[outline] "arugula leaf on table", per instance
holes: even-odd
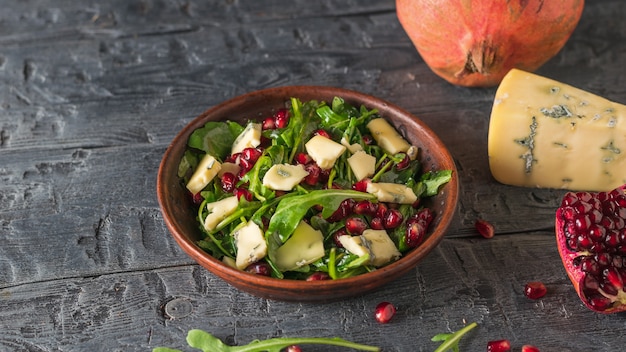
[[[381,350],[378,347],[360,344],[348,341],[337,337],[333,338],[273,338],[265,340],[256,340],[244,346],[230,346],[225,344],[218,338],[202,330],[195,329],[188,331],[187,340],[189,346],[200,350],[204,352],[280,352],[285,348],[294,345],[312,344],[334,346],[344,347],[362,351],[370,351],[375,352]],[[153,352],[182,352],[181,350],[166,348],[168,347],[158,347],[153,349]]]
[[[444,333],[435,335],[431,340],[435,342],[440,341],[444,342],[433,352],[445,352],[451,350],[454,352],[459,352],[459,342],[462,337],[468,332],[477,326],[477,322],[473,322],[453,333]]]

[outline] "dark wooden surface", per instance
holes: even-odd
[[[495,89],[470,89],[451,86],[428,70],[398,23],[393,1],[282,1],[86,0],[3,0],[0,13],[0,351],[147,351],[157,346],[186,347],[184,339],[189,328],[205,329],[233,345],[271,337],[334,336],[383,347],[383,351],[432,351],[437,347],[429,338],[438,333],[457,330],[467,322],[478,321],[479,327],[462,340],[461,351],[484,351],[488,340],[509,338],[517,351],[524,344],[534,344],[544,351],[620,351],[626,343],[624,315],[597,315],[581,305],[560,263],[552,231],[554,211],[563,191],[514,188],[496,183],[488,171],[486,149],[489,115]],[[231,97],[261,88],[298,84],[331,85],[372,94],[405,108],[428,123],[446,143],[458,163],[463,198],[447,238],[415,271],[381,290],[346,301],[320,305],[268,301],[238,292],[195,264],[178,247],[165,229],[155,195],[155,179],[160,159],[169,142],[184,124],[206,109]],[[578,28],[560,53],[538,72],[626,104],[626,3],[622,0],[589,0]],[[384,299],[398,306],[398,314],[389,325],[379,325],[372,316],[375,305]],[[543,281],[550,291],[542,300],[530,301],[521,292],[526,281]],[[478,218],[486,218],[496,226],[497,236],[488,241],[475,234],[472,223]],[[306,351],[339,351],[306,345]]]

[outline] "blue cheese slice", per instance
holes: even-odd
[[[557,81],[519,70],[513,69],[505,76],[497,90],[491,114],[488,141],[488,149],[490,170],[495,179],[504,184],[519,186],[595,191],[607,191],[626,183],[626,106],[611,101]]]
[[[383,118],[377,118],[371,120],[366,126],[379,146],[386,152],[391,155],[394,155],[401,152],[407,152],[411,146],[397,131],[396,129]]]
[[[261,144],[262,130],[262,125],[258,123],[248,123],[244,129],[235,140],[232,146],[231,154],[239,153],[246,148],[255,148]]]
[[[305,145],[305,147],[307,152],[320,168],[325,169],[329,169],[333,167],[336,161],[345,151],[346,147],[328,138],[318,135],[314,135]]]
[[[366,192],[376,195],[378,201],[402,204],[413,204],[417,200],[417,196],[411,188],[401,184],[376,182],[371,182],[367,184]]]
[[[236,267],[240,269],[244,269],[251,264],[256,262],[263,258],[267,255],[267,244],[264,237],[263,232],[259,226],[251,220],[243,226],[234,231],[233,236],[234,237],[237,249],[236,262]]]
[[[387,264],[400,258],[401,254],[385,230],[380,230],[366,229],[361,236],[340,236],[339,240],[345,249],[358,256],[370,255],[370,264],[379,267]]]
[[[231,196],[214,202],[207,203],[206,207],[209,212],[207,216],[204,221],[204,227],[207,231],[211,231],[215,229],[219,223],[236,210],[239,204],[237,196]]]
[[[272,166],[266,173],[263,178],[262,183],[264,186],[273,190],[290,191],[304,179],[309,174],[302,165],[278,164]]]
[[[278,269],[282,271],[286,271],[295,270],[301,267],[309,264],[323,257],[325,253],[323,242],[324,239],[321,231],[315,229],[305,222],[301,221],[289,239],[280,247],[276,251],[274,257],[274,262]]]
[[[221,164],[210,154],[206,154],[201,160],[198,165],[185,187],[193,194],[197,194],[208,185],[219,172],[221,168]]]

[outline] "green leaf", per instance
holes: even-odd
[[[218,338],[202,330],[195,329],[188,331],[187,340],[189,346],[200,350],[204,352],[281,352],[283,349],[293,345],[301,345],[310,344],[345,347],[356,350],[375,352],[380,351],[380,348],[373,346],[360,344],[348,341],[337,337],[331,338],[275,338],[264,340],[256,340],[244,346],[230,346],[225,344]],[[161,347],[156,347],[152,352],[180,352],[182,351]]]
[[[459,330],[453,333],[449,333],[439,334],[436,335],[430,340],[435,342],[444,341],[434,352],[444,352],[452,350],[454,352],[459,352],[459,342],[462,337],[471,330],[477,326],[477,322],[473,322]]]
[[[377,196],[370,194],[352,190],[336,189],[327,189],[323,190],[315,190],[303,195],[298,195],[286,198],[280,201],[272,218],[269,224],[267,232],[270,234],[278,234],[283,244],[286,241],[310,208],[314,206],[319,205],[323,207],[322,216],[327,218],[339,207],[340,203],[346,199],[351,198],[359,200],[366,199],[374,200]]]
[[[233,123],[209,121],[202,127],[194,131],[190,136],[188,142],[189,147],[201,150],[221,160],[230,154],[232,146],[237,136],[234,132]]]
[[[452,174],[452,170],[440,170],[442,171],[431,172],[425,173],[422,177],[422,181],[426,186],[426,190],[424,196],[433,196],[437,194],[441,186],[447,183],[451,180]]]

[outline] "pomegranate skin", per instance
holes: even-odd
[[[567,238],[567,219],[572,218],[571,211],[571,207],[567,207],[569,192],[564,198],[556,213],[555,229],[557,246],[565,270],[582,302],[590,309],[596,312],[606,314],[616,313],[626,311],[626,286],[618,288],[618,294],[609,294],[610,298],[605,305],[597,304],[592,303],[593,298],[586,293],[585,286],[586,274],[580,259],[586,257],[596,256],[605,257],[611,251],[590,249],[588,250],[572,250]],[[626,206],[619,209],[611,208],[611,211],[616,214],[619,213],[622,218],[626,217]],[[626,184],[611,191],[626,195]],[[602,198],[602,202],[606,202],[605,197],[598,197],[599,193],[581,192],[591,196],[595,199]],[[617,257],[626,258],[625,253],[613,252],[609,254]],[[626,232],[625,228],[621,228],[617,230]],[[624,226],[624,220],[620,223]],[[626,198],[622,201],[626,203]],[[621,259],[623,264],[625,259]],[[606,194],[607,192],[599,192]],[[626,281],[622,284],[626,285]]]
[[[578,24],[584,7],[584,0],[512,0],[508,1],[496,0],[396,0],[396,10],[399,21],[420,55],[433,72],[454,85],[470,87],[491,87],[497,85],[508,71],[514,67],[532,73],[557,54],[565,44]]]

